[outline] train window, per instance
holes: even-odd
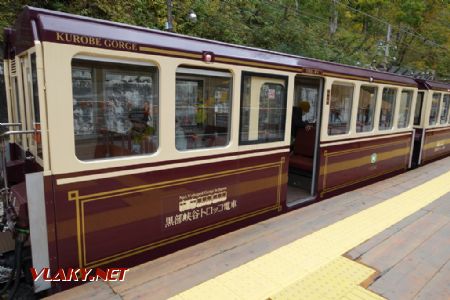
[[[294,97],[295,101],[294,106],[301,108],[301,119],[304,123],[308,123],[312,124],[316,123],[317,119],[317,103],[319,98],[318,79],[302,77],[296,80],[294,90]]]
[[[400,128],[404,128],[408,127],[410,119],[411,112],[411,108],[413,96],[413,91],[408,90],[404,91],[401,92],[400,105],[398,119],[398,123],[397,127]]]
[[[37,75],[36,58],[36,54],[32,53],[30,56],[31,68],[31,81],[32,101],[33,105],[32,105],[34,113],[33,129],[37,130],[41,130],[40,123],[40,114],[39,97],[38,88]],[[36,145],[37,156],[42,158],[42,145],[40,137],[40,133],[34,136],[34,142]]]
[[[374,124],[374,115],[377,96],[377,88],[372,86],[361,86],[360,90],[360,94],[358,106],[357,118],[356,131],[359,132],[365,132],[372,131]]]
[[[284,140],[285,131],[286,109],[286,89],[287,81],[285,77],[261,77],[257,75],[252,75],[244,73],[242,85],[243,87],[242,94],[241,115],[240,144],[249,144],[271,142]]]
[[[424,92],[419,92],[417,96],[416,103],[414,118],[414,125],[420,125],[421,121],[422,105],[423,107]]]
[[[382,101],[380,113],[379,128],[381,130],[388,130],[392,128],[393,127],[393,123],[395,111],[395,105],[396,101],[397,89],[391,88],[384,88],[383,91],[382,97]]]
[[[14,102],[16,102],[12,105],[15,112],[15,116],[17,119],[13,120],[18,123],[22,123],[21,113],[20,102],[19,88],[18,86],[19,84],[17,76],[16,76],[12,82],[14,86],[12,90],[13,90],[14,96]],[[21,143],[22,139],[22,135],[18,134],[20,135],[15,135],[14,140],[19,144]],[[25,128],[24,127],[23,123],[20,129],[21,129]]]
[[[447,122],[448,117],[449,113],[450,105],[450,94],[445,94],[443,98],[443,105],[440,122],[442,124],[446,124]]]
[[[350,128],[351,118],[352,113],[353,93],[354,89],[353,85],[347,85],[340,83],[336,83],[332,85],[331,92],[330,110],[328,128],[328,135],[334,135],[345,134],[349,132]]]
[[[434,93],[432,99],[430,114],[429,119],[429,125],[436,125],[438,116],[439,116],[440,104],[441,97],[441,93]]]
[[[176,123],[175,142],[177,150],[200,149],[213,147],[226,146],[229,142],[230,138],[232,83],[232,76],[230,72],[226,71],[218,71],[202,69],[192,69],[180,67],[177,69],[176,82]]]
[[[37,78],[36,59],[36,55],[37,54],[33,53],[30,55],[31,69],[32,90],[32,96],[34,112],[34,122],[39,124],[40,120],[39,99],[38,91]]]
[[[146,154],[155,152],[158,147],[159,140],[158,131],[158,106],[159,102],[158,89],[158,70],[154,65],[117,61],[102,61],[91,58],[73,58],[72,64],[73,104],[75,145],[76,156],[81,160],[87,160]]]

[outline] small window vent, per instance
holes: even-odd
[[[10,62],[10,70],[11,76],[15,76],[16,74],[17,69],[16,68],[16,60],[14,59],[13,58]]]

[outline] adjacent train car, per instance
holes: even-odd
[[[450,84],[422,80],[418,80],[419,86],[418,98],[416,104],[414,120],[415,134],[414,156],[413,163],[416,166],[450,155],[450,118],[449,114],[450,106]]]
[[[407,170],[412,164],[415,135],[413,110],[416,106],[419,84],[412,78],[263,50],[234,45],[62,13],[27,7],[18,18],[14,27],[5,31],[5,74],[8,90],[9,130],[1,135],[9,143],[6,166],[10,193],[3,201],[15,213],[6,215],[11,228],[24,232],[29,228],[33,265],[38,269],[117,267],[131,266],[206,238]],[[426,124],[423,160],[429,159],[428,144],[437,145],[442,136],[429,130]],[[50,287],[47,282],[38,281],[35,285],[36,292]],[[61,283],[52,287],[54,291],[68,286]],[[448,103],[448,93],[440,101]],[[422,97],[425,108],[430,100]]]

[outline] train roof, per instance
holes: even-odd
[[[444,91],[450,92],[450,84],[441,82],[425,80],[418,79],[415,81],[417,81],[419,85],[419,89],[435,90]]]
[[[418,87],[418,83],[413,78],[396,74],[372,70],[276,52],[204,39],[173,33],[75,15],[26,6],[23,11],[18,17],[14,29],[5,31],[6,41],[5,58],[11,57],[33,46],[35,40],[74,44],[74,41],[64,41],[58,40],[58,35],[66,34],[132,43],[137,46],[127,50],[131,51],[181,57],[202,60],[204,53],[211,53],[215,61],[269,68],[316,74],[381,83],[387,83]],[[102,43],[94,43],[91,47],[105,47]]]

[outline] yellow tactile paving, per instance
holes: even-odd
[[[450,171],[440,176],[381,203],[342,220],[267,254],[183,292],[172,298],[180,300],[197,299],[346,299],[384,299],[379,296],[358,285],[375,271],[369,268],[342,257],[343,254],[380,232],[393,225],[442,196],[450,192]]]
[[[348,295],[354,290],[358,288],[360,283],[376,272],[365,266],[361,265],[339,255],[338,257],[308,276],[290,285],[286,288],[275,294],[270,297],[272,300],[285,299],[332,299],[340,299]],[[380,298],[378,295],[374,294],[374,297]],[[369,290],[368,295],[372,294]]]

